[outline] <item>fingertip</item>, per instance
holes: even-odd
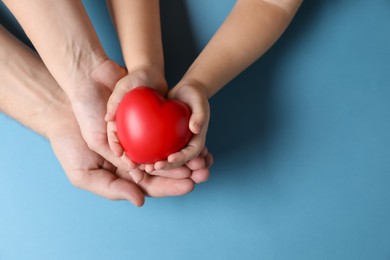
[[[145,198],[144,197],[140,198],[141,199],[135,201],[129,200],[129,202],[130,202],[134,205],[138,207],[140,207],[144,206],[145,202]]]
[[[207,181],[208,180],[210,176],[210,172],[209,169],[205,168],[201,169],[198,170],[194,171],[193,172],[191,178],[196,184],[202,183]]]
[[[154,171],[154,165],[152,164],[149,164],[145,165],[145,171],[148,173],[150,173]]]
[[[200,122],[196,121],[192,122],[191,121],[190,128],[191,132],[194,134],[198,134],[200,133],[202,128],[202,124]]]
[[[166,164],[166,162],[164,161],[158,161],[160,162],[156,162],[154,165],[154,169],[157,170],[161,170],[165,168]]]
[[[168,156],[167,161],[170,163],[175,163],[179,161],[180,156],[176,153],[174,154],[172,154]]]

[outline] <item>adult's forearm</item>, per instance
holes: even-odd
[[[110,0],[109,3],[115,25],[117,29],[126,66],[130,72],[141,67],[151,67],[163,73],[164,67],[161,34],[159,0],[134,0],[130,1],[126,0]]]
[[[4,2],[20,23],[23,28],[37,50],[50,72],[65,91],[69,94],[73,92],[77,87],[75,82],[85,80],[86,75],[90,75],[91,70],[100,60],[105,58],[104,52],[89,18],[80,0],[58,0],[54,1],[48,0],[4,0]]]
[[[285,30],[295,14],[302,0],[286,0],[282,1],[272,0],[239,0],[226,20],[199,56],[192,65],[184,77],[183,82],[188,82],[195,81],[206,87],[209,98],[213,95],[221,88],[265,53],[275,42]]]
[[[22,44],[2,27],[0,25],[0,110],[12,117],[21,123],[42,135],[49,137],[55,126],[57,120],[61,120],[59,115],[66,115],[70,109],[65,95],[47,70],[37,54]]]

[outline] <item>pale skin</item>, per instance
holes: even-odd
[[[166,83],[163,76],[162,55],[160,48],[159,20],[149,14],[156,14],[159,1],[127,1],[113,0],[111,5],[129,73],[107,58],[98,40],[91,24],[80,1],[22,0],[18,1],[6,0],[4,2],[16,16],[35,46],[49,70],[67,95],[79,124],[82,135],[89,147],[117,166],[130,172],[135,171],[136,165],[128,160],[119,146],[115,134],[115,125],[109,123],[108,133],[103,117],[110,122],[116,111],[117,103],[129,89],[137,85],[150,85],[164,93],[166,89]],[[229,16],[177,85],[168,93],[168,97],[181,100],[189,105],[192,110],[189,128],[195,135],[184,149],[169,156],[166,161],[158,162],[152,165],[142,165],[138,167],[152,173],[164,169],[173,169],[197,157],[204,149],[210,111],[208,101],[210,97],[267,51],[287,27],[302,1],[298,0],[239,0]],[[132,16],[123,14],[130,3],[137,11]],[[108,103],[108,110],[104,107],[115,87],[115,90]],[[131,46],[127,51],[124,46]],[[128,45],[132,36],[133,42]],[[42,17],[41,13],[49,13]],[[137,44],[134,39],[140,39]]]
[[[23,0],[19,1],[5,0],[4,2],[20,23],[48,69],[68,97],[78,122],[84,139],[92,150],[98,153],[118,167],[130,171],[135,167],[125,158],[119,158],[112,153],[108,145],[106,127],[104,116],[106,112],[106,103],[117,81],[125,75],[126,71],[107,57],[100,43],[81,1],[71,1],[61,0],[57,1],[41,0]]]
[[[138,1],[114,0],[109,0],[108,2],[114,22],[116,28],[118,33],[123,55],[129,74],[118,82],[115,88],[115,93],[110,97],[107,107],[107,114],[105,118],[108,123],[108,141],[113,152],[118,156],[123,156],[124,151],[118,140],[116,133],[115,114],[118,106],[125,94],[132,89],[139,86],[148,86],[158,90],[164,97],[167,93],[168,87],[164,75],[164,62],[161,35],[159,0]],[[154,169],[153,165],[139,165],[139,168],[144,169],[148,172],[152,172]]]
[[[164,89],[165,80],[158,75],[155,80],[143,71],[149,71],[138,57],[134,57],[134,67],[129,65],[129,72],[108,58],[103,49],[81,1],[77,0],[72,1],[64,0],[53,1],[47,0],[22,0],[18,1],[6,0],[4,2],[17,19],[30,39],[49,71],[67,96],[79,125],[83,138],[90,149],[96,152],[117,167],[130,173],[136,182],[141,181],[144,175],[142,166],[140,171],[136,164],[130,161],[125,154],[117,156],[110,148],[107,136],[107,124],[104,120],[107,113],[107,102],[117,82],[127,75],[132,75],[131,81],[142,85],[147,84],[153,85],[153,81]],[[149,174],[162,174],[163,172],[149,170]],[[150,53],[150,47],[146,53]],[[207,149],[203,150],[208,154]]]
[[[196,183],[206,181],[209,175],[208,167],[212,164],[212,156],[204,150],[202,155],[186,164],[184,168],[177,168],[172,171],[161,171],[155,176],[143,173],[143,179],[136,183],[126,170],[120,169],[89,148],[81,135],[80,128],[73,113],[68,98],[47,69],[38,55],[20,42],[0,26],[0,110],[40,134],[48,138],[57,157],[70,181],[77,187],[87,190],[112,200],[127,200],[138,206],[144,204],[144,195],[155,197],[183,195],[191,191]],[[165,175],[170,177],[160,177]]]
[[[169,156],[166,161],[162,161],[143,167],[149,172],[155,169],[171,169],[179,166],[199,155],[204,148],[210,115],[208,99],[259,58],[274,44],[290,23],[303,0],[238,0],[228,17],[176,86],[167,94],[168,98],[181,100],[189,105],[192,111],[189,126],[194,135],[186,147],[180,151]],[[124,54],[127,67],[139,67],[133,63],[136,56],[141,61],[141,67],[146,67],[154,75],[163,75],[161,38],[158,10],[159,0],[141,1],[110,0],[110,4]],[[137,85],[124,80],[118,83],[109,100],[106,119],[114,124],[115,113],[119,103],[125,93]],[[109,143],[118,156],[123,153],[115,134],[115,126],[111,125],[109,129]],[[164,81],[158,77],[152,76],[159,79],[153,82],[151,86],[165,91]],[[150,74],[146,72],[145,77]]]

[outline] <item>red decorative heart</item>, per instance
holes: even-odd
[[[163,97],[155,90],[149,87],[144,86],[140,86],[128,92],[122,100],[117,110],[116,117],[117,133],[119,141],[124,149],[126,154],[133,162],[140,163],[152,163],[166,159],[169,155],[182,149],[189,141],[192,136],[192,133],[189,128],[189,119],[191,115],[190,108],[185,104],[176,100],[167,100]]]

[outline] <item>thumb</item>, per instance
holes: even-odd
[[[189,106],[191,110],[191,116],[189,122],[189,127],[192,133],[199,134],[208,122],[209,118],[209,104],[207,99],[194,87],[189,85],[181,87],[178,91],[170,93],[169,98],[180,100]]]
[[[203,127],[205,123],[205,117],[203,113],[193,113],[190,118],[189,123],[189,127],[192,133],[195,134],[199,134],[203,128]]]
[[[196,95],[191,95],[191,97],[186,102],[190,108],[192,112],[189,122],[189,127],[192,133],[196,134],[200,134],[202,130],[205,126],[207,123],[209,119],[209,105],[208,101],[200,96],[195,94]]]

